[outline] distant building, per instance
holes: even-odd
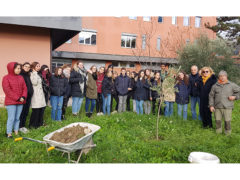
[[[191,17],[188,16],[184,17],[161,17],[163,16],[155,17],[135,17],[137,16],[119,17],[82,17],[82,31],[57,49],[52,52],[52,69],[65,63],[69,63],[74,64],[76,61],[81,60],[87,69],[94,64],[98,67],[103,66],[107,67],[109,64],[113,64],[116,70],[119,71],[121,67],[125,67],[131,71],[138,71],[142,68],[145,68],[151,66],[152,69],[159,69],[159,63],[177,64],[176,53],[177,46],[182,43],[186,44],[194,41],[199,33],[203,33],[207,34],[209,38],[214,39],[217,35],[212,31],[204,27],[204,24],[208,22],[212,25],[216,25],[216,17],[199,17],[201,16]]]
[[[41,64],[51,65],[52,55],[51,57],[52,50],[54,50],[67,41],[79,33],[82,25],[80,17],[0,17],[0,59],[1,63],[0,70],[0,82],[2,82],[3,76],[7,74],[7,64],[12,61],[14,61],[22,63],[27,61],[30,62],[37,61]],[[1,85],[0,87],[0,104],[2,104],[4,100],[4,94]]]

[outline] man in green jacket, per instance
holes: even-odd
[[[223,118],[224,118],[225,124],[225,134],[230,136],[231,132],[231,128],[232,110],[234,106],[234,100],[236,100],[240,99],[240,87],[234,83],[229,81],[227,77],[227,72],[225,71],[220,71],[219,75],[218,76],[218,82],[214,85],[212,87],[211,91],[209,95],[209,104],[210,110],[211,112],[215,112],[216,126],[216,132],[218,133],[222,133],[222,128],[221,123]]]

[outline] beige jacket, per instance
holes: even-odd
[[[173,87],[169,87],[168,83],[170,82],[168,81],[171,81],[169,77],[165,79],[162,84],[162,88],[164,97],[164,101],[171,102],[175,102],[176,97],[175,94],[174,84]]]
[[[34,108],[41,108],[46,106],[45,98],[42,86],[42,80],[40,76],[39,76],[37,72],[31,72],[30,75],[30,79],[32,83],[34,92],[31,100],[31,107]]]

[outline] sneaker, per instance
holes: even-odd
[[[24,131],[27,133],[30,131],[25,127],[23,127]]]
[[[112,114],[116,114],[118,112],[116,110],[111,113]]]
[[[100,116],[101,115],[100,111],[98,114],[97,112],[97,116]]]
[[[24,134],[28,133],[28,129],[24,127],[23,127],[18,130]]]
[[[104,115],[103,111],[102,113],[101,111],[101,115]]]

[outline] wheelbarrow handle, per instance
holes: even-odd
[[[23,137],[18,137],[20,138],[15,138],[15,142],[20,141],[24,139],[25,140],[27,140],[40,143],[45,144],[45,142],[38,140],[36,140],[31,138]]]

